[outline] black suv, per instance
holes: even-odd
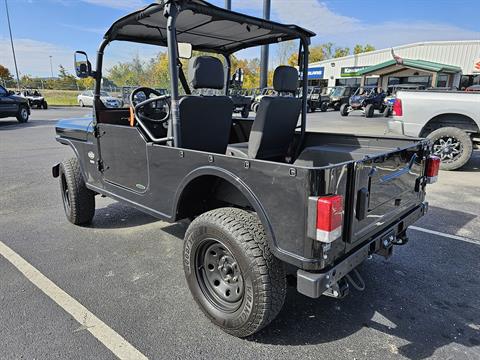
[[[0,86],[0,118],[11,117],[16,117],[20,123],[25,123],[29,120],[30,110],[29,104],[27,99],[20,96],[16,95],[11,91],[6,90],[3,86]]]

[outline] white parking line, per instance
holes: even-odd
[[[473,244],[480,245],[480,240],[468,238],[456,235],[453,235],[445,233],[427,229],[415,226],[409,226],[409,229],[427,233],[444,237],[456,240],[458,240]]]
[[[120,335],[109,327],[86,308],[60,288],[0,240],[0,254],[14,266],[31,282],[68,313],[96,338],[119,358],[129,360],[146,359],[148,358],[135,348]]]

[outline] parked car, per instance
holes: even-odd
[[[347,295],[350,281],[361,281],[358,266],[372,254],[390,257],[395,246],[407,244],[407,228],[427,212],[425,193],[427,184],[436,181],[439,159],[430,156],[430,146],[428,140],[383,136],[360,136],[306,131],[307,83],[309,44],[314,33],[294,25],[287,25],[229,11],[199,0],[172,0],[152,4],[115,22],[105,34],[97,56],[97,69],[93,72],[85,52],[77,52],[75,66],[78,77],[94,76],[99,96],[104,51],[109,42],[126,39],[137,43],[168,46],[170,96],[159,95],[156,89],[138,88],[130,95],[133,109],[107,110],[97,96],[94,103],[95,119],[62,120],[56,126],[57,141],[73,148],[75,157],[55,165],[51,171],[59,180],[66,217],[71,223],[79,225],[91,222],[95,214],[95,195],[108,196],[166,221],[191,220],[185,235],[182,259],[186,280],[194,299],[207,317],[227,333],[244,338],[265,327],[277,316],[285,301],[287,273],[297,277],[297,291],[313,298],[324,295],[341,298]],[[193,50],[224,55],[228,60],[237,51],[282,41],[300,40],[298,59],[302,59],[302,97],[295,97],[300,72],[294,67],[278,66],[273,73],[273,88],[277,96],[263,96],[254,120],[232,117],[233,104],[225,87],[225,68],[221,60],[213,56],[190,57]],[[212,96],[193,95],[179,70],[180,57],[190,59],[190,83],[193,89],[223,89],[222,95]],[[218,36],[218,29],[236,29],[222,34],[222,41],[211,41]],[[135,103],[136,93],[143,93],[146,101]],[[151,130],[158,124],[167,124],[163,132]],[[179,82],[187,95],[180,95]],[[165,30],[151,32],[152,27]]]
[[[109,108],[121,108],[123,105],[123,101],[118,98],[110,96],[107,92],[101,90],[100,94],[100,98],[104,105]],[[94,94],[93,90],[87,90],[78,95],[77,100],[80,107],[93,106]]]
[[[394,85],[389,85],[387,89],[387,93],[384,102],[386,106],[385,110],[384,111],[384,115],[385,117],[389,117],[392,113],[393,104],[396,97],[397,92],[400,90],[408,91],[409,90],[424,90],[427,88],[423,85],[417,84],[398,84]]]
[[[332,89],[328,97],[325,101],[322,102],[321,107],[321,111],[325,113],[328,109],[332,109],[338,112],[343,104],[348,104],[349,98],[354,94],[358,87],[342,86],[337,86]]]
[[[19,96],[21,96],[27,99],[29,103],[30,108],[35,107],[38,109],[47,109],[48,107],[48,103],[39,91],[40,90],[34,89],[24,89],[19,92]]]
[[[9,91],[0,85],[0,118],[13,117],[17,118],[18,122],[22,123],[26,123],[28,121],[30,114],[30,108],[27,99],[23,97],[16,95],[13,91]]]
[[[320,94],[321,92],[321,88],[319,87],[311,87],[308,89],[307,102],[307,110],[310,112],[315,112],[321,105],[321,98]]]
[[[428,137],[433,143],[433,151],[435,155],[441,158],[441,169],[448,170],[455,170],[466,164],[471,157],[474,148],[480,148],[480,94],[475,92],[451,91],[399,91],[393,106],[393,117],[388,123],[390,131],[394,133],[416,137]]]
[[[362,111],[365,117],[369,118],[374,116],[374,111],[377,110],[382,114],[385,110],[386,106],[384,103],[384,99],[386,95],[382,89],[375,86],[366,86],[362,87],[359,87],[355,92],[350,98],[348,104],[343,104],[340,108],[340,112],[342,116],[348,116],[350,112],[357,111]]]
[[[467,87],[465,90],[465,91],[470,92],[480,92],[480,85],[474,85]]]

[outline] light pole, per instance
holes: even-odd
[[[10,37],[12,51],[14,63],[16,73],[17,83],[17,87],[19,91],[20,89],[20,81],[18,69],[17,65],[15,52],[12,34],[10,22],[8,7],[7,0],[5,0],[5,3],[6,13],[8,25]]]
[[[261,49],[261,53],[260,74],[260,87],[263,88],[267,87],[268,78],[269,46],[264,44]],[[264,0],[263,5],[263,18],[269,21],[270,17],[271,0]]]
[[[51,75],[52,80],[54,76],[53,75],[53,68],[52,61],[52,57],[51,55],[49,56],[50,60]]]
[[[231,0],[225,0],[225,7],[227,10],[231,10]]]

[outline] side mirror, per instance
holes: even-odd
[[[11,90],[9,90],[8,93],[8,95],[15,95],[15,92]]]
[[[192,56],[192,45],[189,43],[178,43],[178,54],[179,58],[186,59],[190,59]]]
[[[86,78],[93,75],[91,67],[91,63],[89,62],[88,57],[86,53],[82,51],[76,51],[74,55],[74,64],[77,77],[82,78]]]

